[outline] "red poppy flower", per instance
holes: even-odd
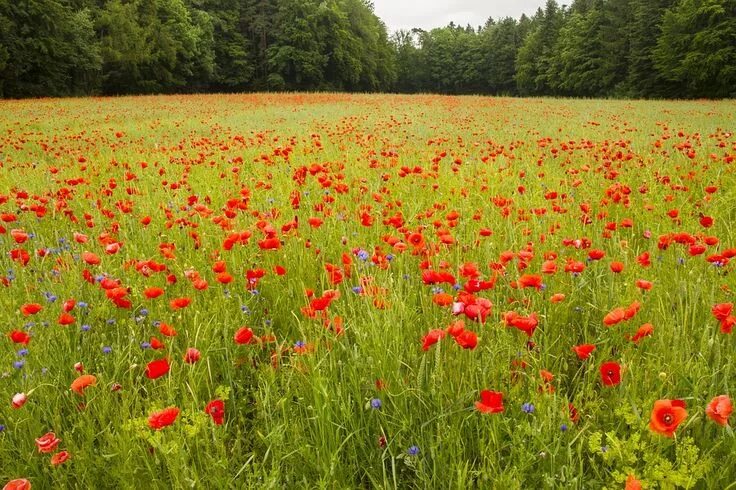
[[[638,312],[641,306],[641,302],[635,301],[625,309],[624,319],[629,320],[635,316]]]
[[[423,339],[423,344],[422,349],[425,351],[429,350],[430,347],[435,344],[440,340],[446,335],[445,331],[441,329],[433,329],[426,334]]]
[[[720,425],[725,426],[728,424],[728,420],[733,410],[732,402],[727,395],[721,395],[712,399],[706,408],[706,415],[712,420]]]
[[[3,488],[3,490],[31,490],[32,486],[29,480],[22,478],[18,479],[15,479],[8,482]]]
[[[254,335],[252,330],[248,327],[242,327],[235,333],[234,338],[235,343],[242,345],[243,344],[248,344],[253,343],[253,337]]]
[[[602,364],[600,368],[601,379],[604,385],[609,386],[615,386],[619,384],[621,379],[621,366],[617,362],[609,361]]]
[[[49,432],[42,437],[35,440],[36,445],[40,453],[49,453],[53,452],[61,441],[61,440],[57,438],[54,432]]]
[[[562,293],[556,293],[550,297],[550,302],[554,303],[555,304],[559,303],[565,300],[566,296]]]
[[[465,324],[462,320],[458,320],[450,325],[446,330],[447,334],[451,335],[452,337],[456,337],[460,335],[465,329]]]
[[[224,408],[224,402],[221,400],[213,400],[206,405],[205,412],[210,415],[213,421],[217,425],[223,425],[225,413]]]
[[[477,335],[473,332],[469,330],[464,330],[461,334],[455,337],[456,342],[464,349],[468,349],[472,350],[476,348],[477,344]]]
[[[58,320],[58,323],[63,326],[67,326],[72,324],[75,322],[75,318],[71,315],[65,312],[60,315],[60,316]]]
[[[587,359],[596,348],[596,346],[592,344],[581,344],[583,345],[574,346],[572,349],[576,354],[581,361]]]
[[[631,340],[636,343],[640,341],[643,338],[652,335],[654,329],[652,325],[647,323],[639,327],[635,335],[631,337]]]
[[[604,316],[603,323],[607,326],[612,326],[617,324],[624,320],[626,315],[626,309],[619,307],[613,310]]]
[[[525,274],[520,277],[518,281],[518,285],[522,288],[531,288],[542,289],[542,277],[539,275],[531,275]]]
[[[711,311],[713,315],[718,321],[722,321],[732,314],[733,308],[733,303],[724,303],[720,304],[717,304],[713,306]]]
[[[672,437],[678,426],[687,418],[687,414],[685,402],[681,400],[672,400],[664,399],[662,400],[657,400],[654,404],[650,420],[650,429],[667,437]]]
[[[487,413],[499,413],[504,411],[503,400],[503,393],[489,390],[482,390],[480,394],[481,400],[474,403],[476,407],[480,412]]]
[[[11,340],[15,343],[19,344],[28,345],[31,339],[30,335],[25,332],[17,330],[12,330],[8,335]]]
[[[624,264],[621,262],[615,261],[610,264],[610,268],[612,272],[617,273],[621,273],[624,269]]]
[[[150,379],[156,379],[167,374],[170,370],[170,366],[169,361],[165,358],[148,362],[146,369],[146,376]]]
[[[187,307],[191,302],[191,298],[182,297],[181,298],[177,298],[172,300],[170,303],[171,308],[174,309],[179,309]]]
[[[37,313],[43,309],[43,308],[40,304],[34,303],[29,303],[22,306],[21,307],[21,312],[24,316],[28,316],[33,315]]]
[[[627,478],[625,484],[625,489],[623,490],[642,490],[642,486],[640,482],[635,477],[635,476],[630,474]]]
[[[148,426],[156,431],[173,424],[180,413],[180,409],[175,407],[171,407],[150,414],[148,418]]]
[[[144,294],[146,298],[150,299],[154,299],[164,294],[164,290],[162,288],[156,287],[149,287],[144,290]]]
[[[52,456],[51,460],[50,461],[53,466],[57,466],[63,463],[69,459],[70,455],[68,451],[64,450]]]
[[[161,334],[167,337],[172,337],[177,335],[176,331],[172,326],[162,322],[159,326],[159,330]]]
[[[86,374],[80,376],[73,381],[71,385],[71,390],[80,395],[83,395],[85,389],[89,386],[96,384],[97,378],[93,375]]]
[[[193,364],[199,361],[201,357],[200,351],[195,348],[188,348],[184,355],[184,362],[189,364]]]
[[[101,263],[101,259],[95,254],[91,252],[86,251],[81,254],[81,256],[82,260],[89,265],[98,265]]]

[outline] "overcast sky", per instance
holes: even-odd
[[[508,16],[518,18],[523,12],[531,16],[546,0],[396,0],[373,0],[376,14],[385,22],[390,32],[400,29],[409,29],[415,27],[426,29],[445,26],[451,21],[462,26],[469,24],[475,27],[485,24],[486,20],[491,16],[495,19]]]

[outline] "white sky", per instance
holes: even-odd
[[[409,29],[416,27],[427,29],[445,26],[451,21],[462,26],[469,24],[474,27],[484,25],[489,16],[495,19],[507,16],[517,18],[523,13],[531,15],[541,6],[545,4],[545,0],[396,0],[373,0],[376,14],[386,23],[389,33],[399,29]]]

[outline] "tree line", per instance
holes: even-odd
[[[603,97],[687,98],[736,96],[736,0],[573,0],[569,7],[550,0],[531,17],[492,19],[480,27],[450,25],[432,30],[401,30],[390,35],[369,0],[0,0],[0,97],[20,97],[104,94],[313,90],[374,92],[378,91]]]

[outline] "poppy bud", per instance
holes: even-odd
[[[12,404],[13,408],[18,409],[20,408],[26,403],[27,399],[27,395],[24,393],[18,393],[12,397]]]

